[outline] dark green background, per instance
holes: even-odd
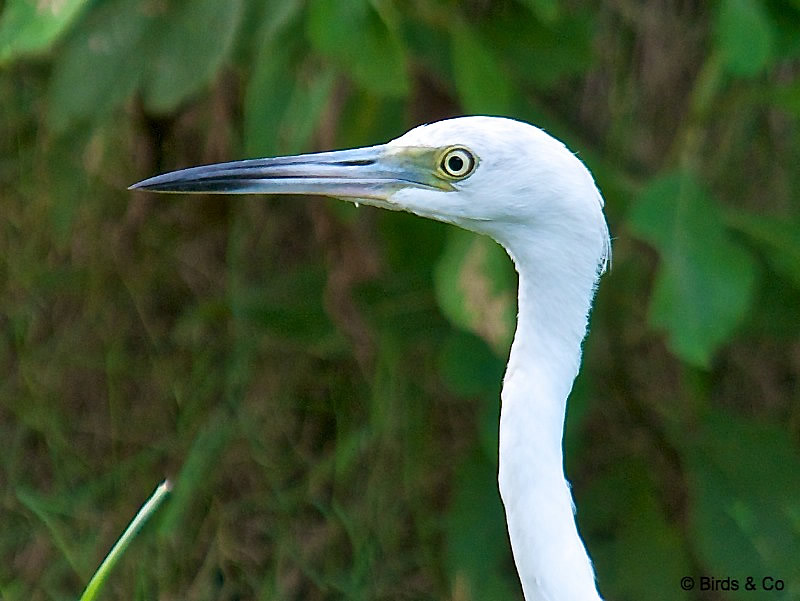
[[[513,320],[515,279],[504,253],[490,242],[436,223],[322,199],[155,196],[125,190],[143,177],[192,164],[383,142],[420,123],[463,113],[502,114],[534,122],[566,142],[591,167],[605,196],[614,245],[613,269],[601,281],[583,368],[570,401],[565,442],[579,521],[607,600],[788,600],[800,597],[800,203],[800,1],[629,1],[245,0],[6,0],[0,19],[0,599],[74,600],[132,514],[165,475],[176,479],[175,492],[124,557],[103,598],[151,600],[520,599],[495,482],[498,394]],[[783,578],[784,593],[683,593],[680,577]]]

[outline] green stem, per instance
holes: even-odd
[[[156,489],[149,499],[142,507],[130,523],[127,528],[100,565],[81,596],[79,601],[93,601],[98,593],[109,574],[133,539],[146,521],[157,509],[171,489],[171,483],[166,479]]]

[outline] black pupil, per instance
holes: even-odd
[[[461,171],[464,166],[464,161],[459,155],[454,155],[449,158],[447,163],[449,168],[451,172],[457,173]]]

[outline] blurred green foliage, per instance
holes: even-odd
[[[174,493],[111,578],[109,599],[520,599],[495,483],[498,393],[513,321],[515,282],[510,264],[492,242],[407,215],[381,213],[322,200],[154,197],[125,191],[129,184],[157,172],[198,163],[384,142],[416,124],[462,113],[505,114],[543,126],[581,154],[603,189],[615,244],[613,269],[601,282],[581,375],[571,397],[565,441],[581,529],[597,568],[600,589],[607,599],[796,599],[800,593],[800,208],[795,191],[800,187],[800,2],[721,0],[709,3],[543,0],[453,1],[327,0],[5,0],[0,15],[0,441],[0,599],[75,599],[139,502],[166,475],[177,478]],[[683,592],[678,581],[683,576],[783,578],[783,592]]]

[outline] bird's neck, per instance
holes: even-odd
[[[552,262],[553,249],[543,248],[548,240],[540,240],[536,248],[522,244],[522,250],[506,245],[519,273],[519,303],[517,328],[504,381],[500,425],[500,460],[499,485],[506,512],[511,545],[526,601],[598,601],[600,597],[596,588],[592,566],[576,526],[572,496],[563,470],[562,439],[567,398],[579,369],[581,349],[597,277],[597,265],[590,261],[564,261],[560,264]]]

